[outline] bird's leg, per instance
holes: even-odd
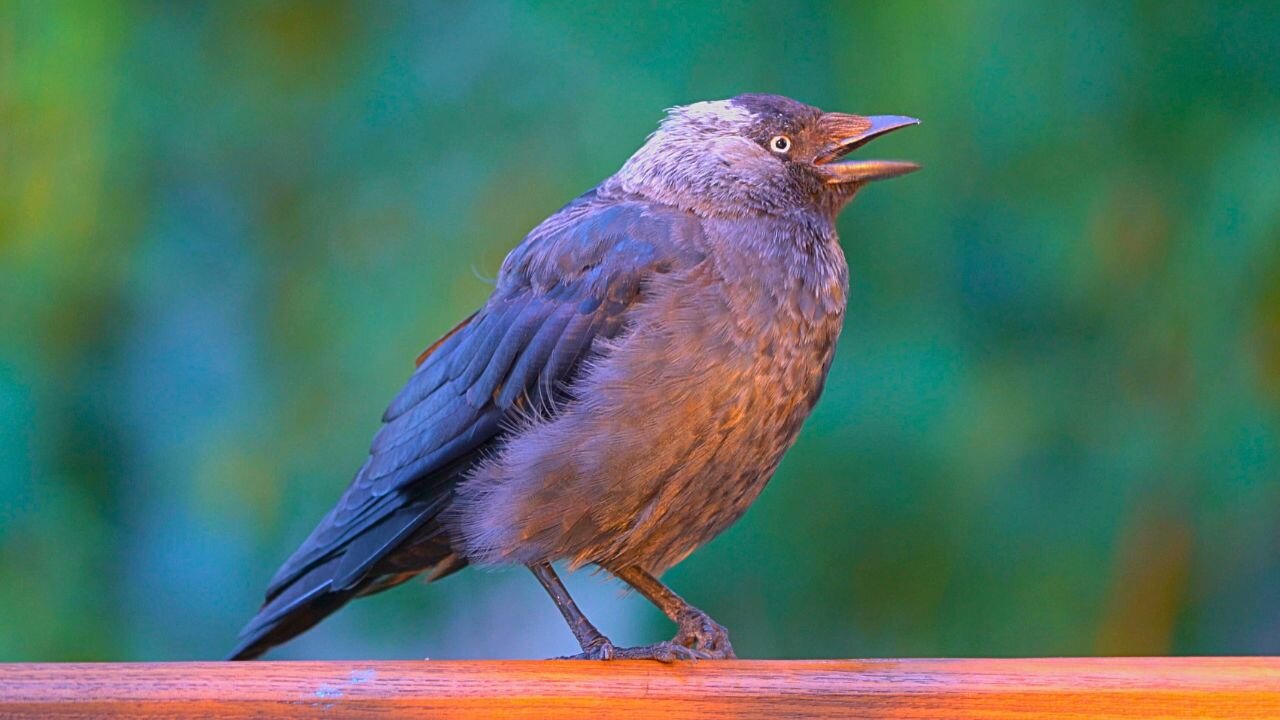
[[[710,657],[692,648],[672,642],[665,642],[643,647],[627,648],[617,648],[590,622],[576,605],[549,563],[543,562],[528,566],[547,591],[567,622],[583,650],[580,654],[560,659],[649,659],[663,662]]]
[[[704,612],[691,605],[654,576],[640,567],[632,565],[619,568],[605,568],[633,588],[655,605],[678,626],[678,631],[672,642],[677,645],[693,650],[699,657],[729,659],[736,657],[725,628],[713,620]]]
[[[615,649],[611,642],[591,623],[577,606],[548,561],[527,565],[548,593],[569,626],[583,651],[576,659],[595,659],[608,660],[615,656]]]

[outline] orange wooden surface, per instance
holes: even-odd
[[[53,717],[304,717],[621,718],[762,717],[867,718],[1280,718],[1280,658],[1092,658],[1068,659],[797,661],[707,661],[666,666],[651,662],[503,661],[175,663],[143,664],[0,664],[0,718]]]

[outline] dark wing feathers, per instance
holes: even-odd
[[[430,346],[416,359],[417,368],[406,384],[389,405],[382,418],[383,422],[388,422],[414,407],[428,394],[438,388],[440,384],[450,377],[449,372],[451,364],[447,359],[466,352],[459,347],[473,340],[477,331],[474,321],[481,312],[477,311],[456,326]]]
[[[473,380],[466,383],[468,387],[466,398],[472,405],[479,405],[492,400],[492,396],[500,387],[521,350],[526,347],[553,309],[553,304],[539,299],[530,299],[512,323],[485,363],[475,363],[476,367],[483,366],[481,373]]]
[[[451,496],[452,489],[482,453],[512,427],[523,397],[541,411],[551,412],[596,339],[615,337],[625,325],[627,313],[651,275],[700,261],[699,224],[691,217],[670,209],[638,203],[601,206],[589,193],[548,220],[506,258],[495,292],[485,306],[424,351],[415,372],[383,414],[384,425],[372,439],[370,455],[337,504],[272,579],[263,609],[242,633],[238,657],[251,657],[303,630],[362,591],[394,585],[403,578],[380,585],[371,572],[401,565],[389,555],[419,531],[441,533],[430,525]],[[422,544],[445,559],[451,551],[445,538]]]
[[[482,410],[474,421],[459,429],[449,441],[440,446],[418,456],[372,481],[371,495],[377,497],[393,491],[401,491],[407,484],[423,477],[461,457],[469,456],[497,435],[501,427],[503,412],[491,405]]]
[[[372,565],[392,548],[405,540],[425,520],[439,511],[444,498],[439,498],[434,502],[419,502],[397,510],[381,522],[391,531],[384,533],[364,533],[353,539],[332,572],[332,588],[339,591],[350,590],[359,585]]]
[[[539,375],[537,386],[543,394],[552,392],[558,378],[563,377],[581,355],[594,336],[592,327],[598,324],[592,316],[580,314],[569,320],[557,343],[551,350]]]
[[[486,311],[492,313],[487,324],[487,332],[477,337],[476,341],[468,348],[466,354],[455,354],[453,365],[453,376],[461,386],[470,388],[484,371],[493,355],[508,332],[519,328],[521,311],[527,308],[526,303],[532,304],[537,301],[527,297],[504,300],[498,307]]]
[[[522,393],[536,394],[534,384],[540,371],[561,339],[563,332],[575,313],[573,307],[561,305],[539,327],[537,331],[524,347],[515,363],[507,375],[496,401],[499,407],[510,408]]]

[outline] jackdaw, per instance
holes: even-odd
[[[849,272],[836,234],[835,217],[866,183],[918,170],[912,162],[842,159],[879,135],[919,122],[911,117],[832,114],[781,96],[751,94],[675,108],[618,172],[541,223],[505,258],[489,301],[420,354],[414,375],[386,410],[367,459],[339,501],[271,580],[263,607],[242,631],[232,659],[251,659],[301,633],[355,597],[380,592],[422,573],[434,581],[470,565],[524,564],[549,593],[580,643],[582,658],[648,658],[662,660],[734,657],[726,630],[663,584],[657,577],[736,521],[762,490],[819,397],[844,320]],[[617,648],[579,611],[551,566],[557,560],[574,569],[592,563],[633,587],[679,625],[675,639],[639,648]]]

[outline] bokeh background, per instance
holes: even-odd
[[[343,489],[419,350],[484,300],[503,255],[538,221],[618,168],[671,105],[751,91],[782,92],[829,109],[918,115],[925,124],[876,143],[873,154],[920,160],[925,171],[868,189],[840,220],[852,276],[849,320],[824,398],[776,478],[744,520],[666,576],[677,589],[732,629],[739,653],[750,657],[1218,653],[1280,653],[1280,4],[1131,2],[787,3],[765,0],[721,6],[680,3],[605,9],[589,4],[0,2],[0,661],[220,658],[256,607],[267,580]],[[462,573],[434,586],[415,583],[354,604],[274,657],[542,657],[576,650],[556,611],[524,570]],[[579,572],[569,586],[605,631],[628,644],[667,638],[672,628],[642,601],[601,577]]]

